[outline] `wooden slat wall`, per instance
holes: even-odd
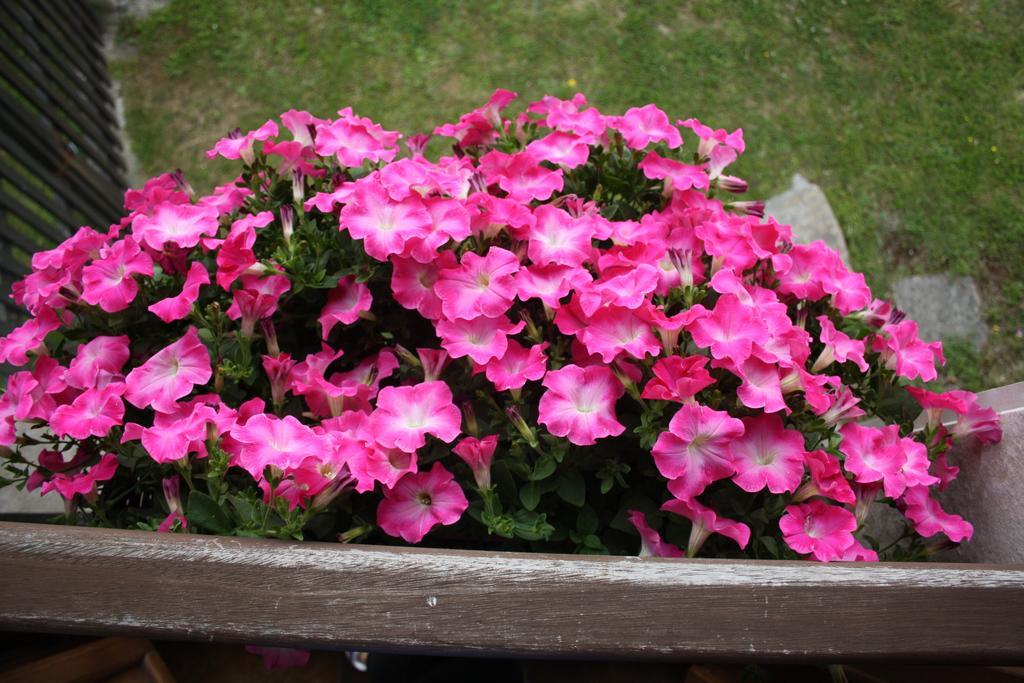
[[[91,6],[83,0],[6,0],[0,4],[0,333],[4,332],[22,316],[9,299],[10,284],[28,271],[31,254],[65,239],[77,226],[89,224],[102,230],[120,217],[125,169],[106,64],[102,51],[101,25]]]
[[[884,565],[574,556],[432,550],[163,534],[0,522],[0,629],[387,651],[590,658],[731,659],[849,662],[880,659],[1024,663],[1024,565],[888,564]]]

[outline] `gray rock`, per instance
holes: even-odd
[[[795,242],[806,244],[820,239],[840,254],[845,262],[849,264],[849,252],[840,226],[823,192],[819,186],[810,182],[799,174],[794,174],[791,189],[766,201],[766,214],[775,218],[779,223],[792,225]]]
[[[893,284],[894,301],[897,306],[918,323],[920,337],[927,341],[949,340],[955,338],[968,339],[979,349],[987,340],[987,328],[982,319],[980,295],[972,277],[953,277],[946,275],[923,275],[904,278]]]

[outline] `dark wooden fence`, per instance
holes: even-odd
[[[119,218],[122,191],[125,185],[125,169],[110,82],[102,49],[102,25],[91,5],[81,0],[3,0],[0,4],[0,298],[0,332],[5,331],[19,314],[8,298],[11,283],[27,273],[32,253],[63,241],[77,226],[87,224],[102,229]]]

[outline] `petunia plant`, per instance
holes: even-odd
[[[124,194],[125,217],[105,229],[82,227],[61,246],[33,255],[31,272],[11,294],[31,317],[0,341],[0,360],[14,367],[0,401],[4,483],[64,497],[64,522],[189,533],[587,553],[864,560],[917,558],[972,536],[970,523],[943,510],[934,495],[958,475],[949,450],[954,439],[999,440],[998,418],[968,392],[923,389],[943,360],[940,344],[920,341],[916,324],[883,300],[824,243],[794,244],[791,228],[765,216],[763,202],[739,199],[749,184],[727,172],[745,150],[744,136],[689,119],[675,121],[653,104],[606,116],[577,95],[568,101],[546,96],[515,115],[505,115],[516,94],[499,89],[484,106],[425,135],[403,136],[345,108],[332,120],[293,110],[249,133],[233,132],[208,152],[237,162],[239,175],[199,197],[179,173],[161,175]],[[894,507],[906,526],[902,537],[879,541],[867,525],[873,507]]]

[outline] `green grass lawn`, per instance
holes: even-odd
[[[947,272],[975,276],[981,288],[991,341],[979,357],[968,344],[950,344],[946,379],[977,389],[1024,379],[1024,39],[1024,7],[1018,2],[692,2],[573,0],[562,2],[364,2],[175,0],[148,18],[122,26],[121,37],[136,48],[134,55],[113,65],[124,86],[129,132],[145,173],[182,167],[199,189],[227,179],[232,166],[208,161],[201,152],[234,126],[248,129],[293,106],[327,117],[346,105],[394,130],[424,131],[482,103],[496,86],[517,90],[526,102],[545,93],[566,97],[579,89],[606,114],[653,101],[674,117],[695,116],[718,127],[744,127],[749,150],[733,168],[751,182],[752,195],[767,197],[784,189],[797,170],[823,187],[845,232],[853,263],[881,295],[900,275]]]

